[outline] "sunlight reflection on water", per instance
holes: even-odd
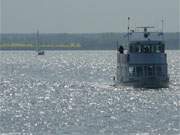
[[[47,51],[45,56],[37,56],[34,52],[28,51],[24,52],[20,51],[1,51],[0,54],[0,91],[0,133],[5,133],[9,134],[13,133],[38,134],[57,134],[90,135],[95,134],[101,135],[118,134],[135,134],[139,133],[158,134],[178,134],[180,131],[180,117],[179,113],[180,101],[180,51],[168,51],[168,57],[170,80],[170,84],[169,88],[156,90],[150,89],[135,89],[131,87],[125,87],[115,88],[111,86],[113,83],[112,77],[115,73],[116,61],[116,55],[115,51]]]

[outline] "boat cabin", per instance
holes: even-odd
[[[125,84],[129,84],[134,86],[143,87],[147,87],[151,88],[158,87],[167,87],[168,85],[169,80],[168,73],[167,56],[165,52],[165,45],[164,40],[156,39],[152,40],[150,39],[151,33],[146,29],[151,28],[155,28],[151,26],[142,27],[138,27],[136,28],[144,29],[144,32],[142,33],[144,36],[143,41],[142,38],[137,35],[138,39],[134,40],[130,40],[132,39],[132,33],[130,33],[129,24],[128,27],[128,35],[127,33],[128,38],[127,51],[126,49],[125,51],[123,46],[119,46],[117,56],[117,65],[116,84],[122,83]],[[158,34],[159,36],[164,34]],[[129,17],[128,20],[129,22]]]

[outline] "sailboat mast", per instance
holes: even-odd
[[[36,40],[37,52],[39,49],[39,30],[37,30],[36,35]]]

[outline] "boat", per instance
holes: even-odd
[[[38,55],[44,55],[45,54],[43,50],[39,50],[38,53]]]
[[[45,54],[44,50],[41,49],[40,46],[39,34],[39,30],[37,30],[36,37],[36,45],[37,49],[36,47],[37,51],[36,49],[38,55],[44,55]]]
[[[148,31],[148,29],[155,28],[150,26],[136,27],[136,29],[143,29],[143,32],[137,32],[133,30],[130,31],[129,22],[130,18],[128,18],[128,31],[127,38],[128,36],[128,41],[126,46],[122,45],[118,45],[117,52],[117,66],[116,77],[114,77],[116,87],[117,86],[122,85],[126,85],[141,88],[164,88],[168,87],[169,80],[168,69],[167,59],[167,55],[165,51],[165,43],[163,35],[163,30],[156,35],[160,37],[157,39],[151,39],[151,32]],[[142,38],[140,39],[132,39],[131,36],[138,33],[142,34]]]

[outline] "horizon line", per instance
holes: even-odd
[[[111,34],[109,33],[114,34],[127,33],[129,32],[38,32],[41,34]],[[36,32],[37,31],[33,32],[9,32],[5,33],[7,32],[3,33],[5,32],[0,32],[0,34],[35,34]],[[169,31],[167,32],[162,32],[165,33],[180,33],[180,31],[178,32],[179,31],[175,32],[173,31]],[[153,33],[159,33],[156,31],[152,31],[154,32],[150,32]],[[142,32],[134,32],[137,33],[144,33]]]

